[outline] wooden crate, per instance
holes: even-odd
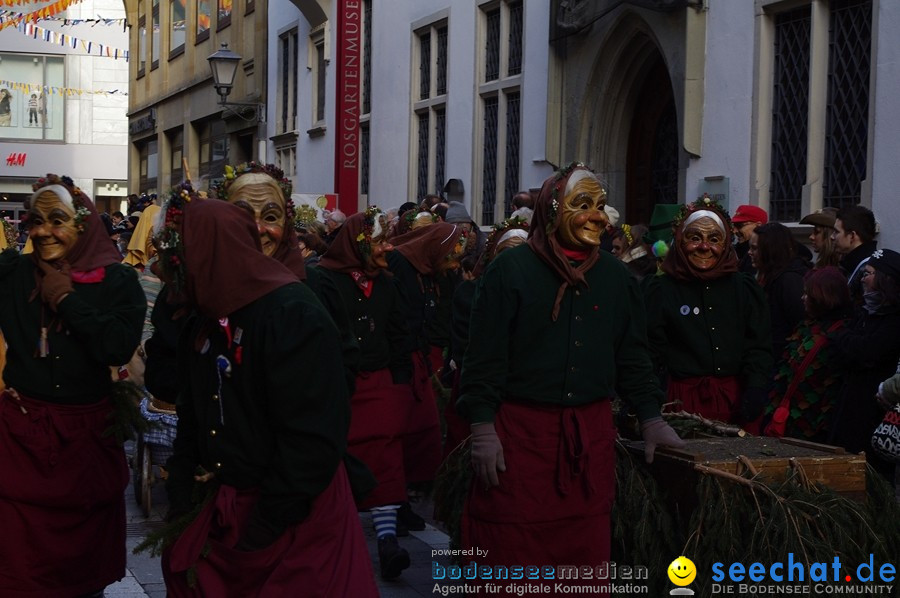
[[[699,465],[746,477],[756,474],[761,482],[774,483],[783,481],[792,467],[801,467],[811,481],[822,484],[840,494],[864,502],[866,494],[866,454],[849,454],[843,448],[795,439],[745,436],[686,439],[687,445],[684,449],[659,448],[656,452],[654,462],[650,467],[658,481],[674,493],[677,503],[689,502],[701,474],[693,465]],[[627,445],[630,451],[643,457],[643,442],[632,442]]]

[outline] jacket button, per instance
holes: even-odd
[[[572,399],[574,397],[574,393],[570,392],[568,393],[567,394],[567,398]]]
[[[218,401],[219,399],[219,395],[215,394],[211,396],[213,401]]]
[[[222,467],[222,463],[220,462],[216,462],[215,465],[216,468],[219,469]]]
[[[574,344],[575,344],[576,347],[580,347],[582,346],[582,342],[580,340],[576,340]]]
[[[210,432],[210,436],[215,437],[216,435],[216,430],[214,429],[213,428]]]
[[[580,315],[576,315],[578,316],[575,316],[575,320],[579,322],[583,321],[582,320],[582,317]]]

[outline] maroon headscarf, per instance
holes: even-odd
[[[715,202],[707,202],[702,198],[683,209],[676,224],[673,243],[661,267],[665,273],[680,281],[701,280],[714,280],[738,271],[738,259],[732,241],[733,236],[731,228],[731,222],[727,212]],[[723,224],[725,236],[725,250],[716,265],[708,270],[698,270],[690,263],[682,245],[684,224],[689,216],[699,210],[708,210],[718,215]]]
[[[305,262],[299,248],[299,239],[296,231],[290,219],[286,218],[283,237],[272,256],[272,258],[281,263],[291,271],[301,281],[306,280],[306,273]]]
[[[186,293],[202,314],[219,319],[278,288],[297,281],[295,274],[281,263],[262,254],[256,223],[246,211],[225,202],[195,199],[184,206],[181,222]]]
[[[565,188],[571,174],[577,170],[591,170],[580,163],[573,163],[545,180],[534,208],[534,213],[527,243],[532,249],[558,276],[563,281],[558,289],[551,314],[552,321],[557,320],[563,295],[568,287],[575,287],[580,284],[588,287],[584,274],[596,263],[599,256],[599,247],[593,247],[589,250],[585,259],[574,266],[565,254],[556,234],[560,223],[561,205],[565,195]]]
[[[416,229],[397,237],[391,239],[394,249],[403,255],[421,275],[430,275],[438,271],[441,264],[455,249],[463,233],[461,229],[456,225],[443,222],[438,222],[431,225]]]
[[[349,274],[360,273],[370,280],[381,274],[382,269],[372,266],[363,256],[362,247],[367,241],[357,239],[361,236],[371,235],[372,222],[366,220],[381,215],[380,211],[372,215],[367,215],[367,212],[358,212],[348,217],[330,246],[319,262],[318,267]],[[383,229],[383,233],[388,232]]]
[[[84,208],[89,212],[82,222],[83,229],[79,234],[76,242],[66,256],[65,260],[69,265],[73,274],[90,272],[121,261],[121,257],[116,250],[110,240],[105,227],[93,203],[84,192],[77,188],[69,177],[52,174],[48,174],[45,178],[41,179],[32,186],[35,193],[53,190],[44,188],[50,185],[58,185],[66,189],[72,198],[75,209]],[[39,257],[36,249],[32,254],[32,258],[37,264]]]
[[[227,178],[216,190],[217,197],[221,199],[227,199],[227,194],[230,188],[242,175],[256,173],[268,175],[277,185],[281,192],[284,203],[284,220],[282,224],[284,231],[282,238],[271,257],[283,264],[297,276],[298,280],[307,280],[305,262],[300,252],[298,235],[294,227],[294,207],[291,197],[292,184],[284,175],[283,171],[272,164],[261,164],[251,161],[232,168],[232,172],[237,175],[232,178]]]

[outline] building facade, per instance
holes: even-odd
[[[93,198],[101,211],[117,210],[127,194],[127,120],[128,65],[126,58],[128,35],[125,31],[125,13],[120,0],[84,0],[55,15],[45,4],[25,3],[5,7],[0,14],[0,150],[0,216],[19,220],[23,200],[31,194],[31,183],[50,172],[68,175]]]
[[[349,191],[351,212],[371,202],[388,208],[436,191],[465,202],[476,221],[487,226],[509,213],[508,199],[519,189],[536,189],[555,167],[579,158],[606,176],[612,202],[627,223],[646,222],[655,202],[687,202],[707,192],[731,207],[750,202],[766,208],[774,219],[790,224],[819,207],[863,203],[883,222],[882,243],[900,245],[900,237],[886,226],[900,209],[889,193],[899,182],[900,170],[886,165],[899,151],[900,113],[892,109],[899,85],[900,44],[893,33],[900,22],[900,4],[886,0],[757,0],[745,2],[710,2],[706,0],[595,0],[589,3],[554,0],[495,0],[459,2],[432,0],[347,0],[327,2],[272,0],[268,52],[269,78],[269,153],[293,176],[296,190],[314,193]],[[347,144],[358,159],[354,189],[338,174]]]
[[[124,0],[130,29],[130,92],[128,106],[128,186],[138,193],[160,193],[188,178],[203,189],[210,181],[222,178],[225,164],[256,160],[265,161],[266,82],[268,75],[266,57],[268,4],[266,0]],[[223,105],[214,85],[208,57],[221,48],[223,44],[241,56],[232,89],[226,100],[229,105]]]

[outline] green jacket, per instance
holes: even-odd
[[[103,281],[96,283],[73,283],[74,291],[59,303],[57,314],[43,304],[39,296],[29,300],[35,288],[35,267],[31,256],[5,250],[0,256],[0,325],[9,348],[3,378],[7,385],[33,398],[60,404],[90,404],[106,397],[111,390],[112,382],[109,367],[128,363],[140,342],[147,302],[136,272],[132,267],[116,263],[106,267]],[[47,327],[49,352],[45,358],[38,357],[41,327]]]
[[[493,261],[477,284],[471,316],[469,344],[464,358],[461,376],[461,395],[456,408],[471,423],[491,422],[505,399],[546,405],[577,406],[610,398],[616,393],[631,404],[642,421],[659,415],[662,394],[654,380],[646,337],[646,321],[643,302],[636,281],[625,266],[610,254],[601,250],[599,260],[586,275],[587,287],[567,288],[563,296],[557,321],[552,321],[551,313],[561,280],[526,244],[504,252]]]
[[[719,377],[738,376],[746,388],[765,388],[773,373],[773,364],[769,310],[763,291],[752,277],[743,273],[733,273],[712,281],[679,281],[664,273],[653,278],[647,288],[648,334],[655,363],[672,377],[678,379],[708,376]]]
[[[230,348],[222,326],[198,318],[188,325],[179,343],[179,386],[177,435],[168,465],[171,474],[167,486],[171,504],[181,507],[189,503],[196,465],[215,473],[216,481],[241,489],[260,488],[259,515],[274,528],[281,529],[303,520],[310,511],[313,499],[328,487],[345,453],[350,414],[349,393],[342,381],[344,375],[339,334],[332,320],[307,286],[297,282],[277,289],[227,316],[233,340]],[[220,356],[228,360],[218,365]]]

